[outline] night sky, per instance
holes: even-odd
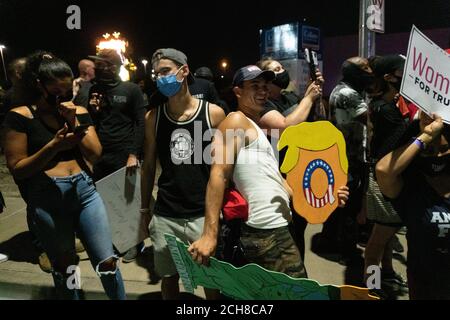
[[[230,0],[226,1],[196,1],[192,0],[176,1],[161,0],[139,1],[129,0],[121,2],[117,1],[63,1],[0,0],[0,43],[6,45],[5,57],[7,62],[16,57],[25,55],[36,49],[45,49],[53,52],[74,66],[79,59],[95,53],[96,40],[105,32],[120,31],[129,41],[133,48],[131,55],[135,62],[139,62],[143,58],[150,58],[153,51],[160,47],[173,47],[184,51],[188,56],[191,70],[205,64],[217,72],[220,58],[230,59],[230,72],[241,66],[255,62],[259,57],[259,29],[289,22],[306,20],[308,24],[321,27],[323,37],[358,33],[359,0],[269,1]],[[413,23],[422,29],[450,27],[450,0],[422,1],[386,0],[386,33],[409,31]],[[81,31],[72,31],[67,29],[66,22],[68,15],[65,10],[71,3],[81,6]]]

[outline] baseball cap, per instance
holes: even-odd
[[[207,67],[200,67],[195,71],[194,75],[197,77],[203,78],[208,80],[212,81],[214,77],[212,71]]]
[[[405,59],[403,56],[399,55],[388,55],[384,56],[381,56],[377,58],[374,62],[372,67],[373,71],[376,76],[384,76],[385,74],[389,74],[394,72],[394,71],[399,69],[403,69],[405,64]]]
[[[272,71],[268,70],[262,70],[258,67],[255,65],[249,65],[247,66],[239,69],[234,75],[232,83],[233,87],[236,86],[240,85],[242,82],[255,79],[261,76],[265,78],[265,80],[270,81],[274,79],[276,74]]]
[[[158,49],[153,53],[151,62],[153,67],[159,60],[164,59],[168,59],[173,61],[176,63],[183,65],[188,65],[187,56],[182,52],[173,48],[161,48],[159,49]],[[188,83],[190,84],[194,82],[195,81],[193,75],[189,72],[188,79]]]
[[[122,65],[122,60],[116,50],[112,49],[102,49],[94,56],[88,56],[90,59],[94,60],[98,60],[107,62],[111,64],[119,66]]]

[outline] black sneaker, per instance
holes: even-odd
[[[399,238],[395,235],[394,234],[393,241],[393,250],[398,253],[402,253],[404,252],[404,248],[402,244],[400,243]]]
[[[382,272],[381,275],[381,284],[382,288],[386,291],[398,292],[407,293],[408,291],[408,285],[406,281],[402,278],[402,276],[394,271],[390,272],[386,273]]]
[[[127,263],[133,262],[137,257],[140,253],[142,253],[145,248],[144,242],[139,244],[131,248],[126,252],[122,258],[122,262]]]
[[[369,294],[377,297],[381,300],[387,300],[389,299],[389,295],[381,289],[369,289]]]

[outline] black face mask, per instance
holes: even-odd
[[[56,107],[58,104],[58,96],[51,94],[47,94],[47,97],[45,99],[48,105]]]
[[[108,68],[95,68],[95,80],[100,83],[106,83],[104,84],[112,83],[116,82],[117,78],[117,75]]]
[[[370,95],[375,93],[376,92],[374,87],[371,85],[369,85],[365,87],[364,90],[366,93]]]
[[[443,156],[439,157],[435,156],[420,156],[415,159],[415,167],[421,172],[426,175],[430,177],[435,177],[450,172],[450,154]]]
[[[281,88],[282,89],[286,89],[289,85],[290,81],[290,77],[288,71],[286,70],[276,75],[275,79],[271,82],[275,85]]]
[[[53,94],[49,92],[45,86],[43,86],[44,90],[45,91],[47,96],[46,95],[45,101],[46,101],[48,105],[55,107],[59,105],[60,103],[65,102],[71,101],[73,98],[73,92],[69,90],[69,94],[65,96],[58,96]]]
[[[343,81],[348,84],[354,89],[360,93],[373,84],[375,79],[373,74],[366,71],[362,69],[357,65],[353,63],[349,62],[344,62],[342,70],[343,77]]]

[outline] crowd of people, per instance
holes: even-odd
[[[79,299],[79,289],[67,287],[67,268],[78,263],[79,239],[103,285],[106,294],[112,299],[127,299],[118,261],[131,262],[145,249],[144,241],[120,254],[114,246],[107,211],[95,186],[97,181],[125,167],[127,176],[141,170],[141,213],[149,233],[154,252],[155,270],[162,279],[162,299],[179,299],[179,276],[164,237],[164,233],[173,234],[187,244],[194,261],[207,266],[213,256],[238,266],[251,263],[298,278],[307,278],[308,263],[305,259],[305,230],[308,222],[293,209],[291,189],[280,170],[285,154],[274,149],[273,144],[286,128],[303,122],[330,121],[344,134],[349,165],[347,185],[337,186],[339,207],[324,224],[318,240],[318,251],[339,253],[343,264],[352,264],[358,255],[359,225],[372,225],[365,249],[364,281],[370,276],[369,267],[381,265],[381,287],[371,291],[383,298],[386,288],[409,293],[411,299],[450,299],[450,231],[449,126],[437,115],[427,115],[399,94],[405,60],[401,55],[349,58],[342,64],[342,77],[327,100],[322,91],[325,76],[318,69],[302,97],[295,93],[289,73],[280,61],[268,58],[237,69],[231,84],[236,104],[221,98],[214,86],[212,71],[205,66],[191,72],[186,54],[173,48],[155,50],[151,61],[155,91],[151,94],[144,90],[147,79],[137,79],[136,83],[120,80],[119,73],[122,62],[116,51],[107,49],[80,61],[77,80],[66,62],[49,52],[39,51],[11,63],[9,70],[12,86],[2,98],[2,147],[8,167],[27,206],[27,222],[34,244],[42,254],[41,267],[52,274],[58,298]],[[403,227],[407,229],[407,282],[394,270],[392,260],[396,233]],[[225,200],[238,193],[244,211],[240,218],[226,219]],[[207,299],[221,298],[218,290],[204,288]],[[150,204],[156,178],[158,189],[155,205]],[[0,254],[0,263],[8,257]]]

